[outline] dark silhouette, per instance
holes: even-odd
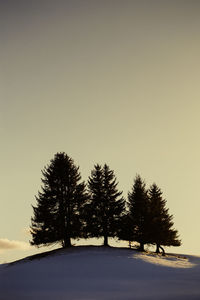
[[[71,246],[71,238],[76,238],[82,235],[83,226],[81,213],[83,205],[87,199],[87,195],[85,191],[85,186],[84,182],[80,183],[81,177],[79,172],[79,168],[75,166],[74,162],[66,153],[57,153],[51,161],[49,165],[42,170],[43,177],[42,181],[43,185],[42,190],[36,198],[37,202],[37,206],[33,207],[34,213],[34,217],[31,219],[32,223],[31,229],[32,237],[31,245],[49,245],[53,243],[60,242],[64,248]]]
[[[172,220],[173,216],[168,214],[168,209],[164,206],[166,206],[166,200],[162,198],[162,192],[155,183],[150,187],[148,194],[149,196],[149,228],[148,232],[149,238],[149,242],[156,245],[156,253],[160,253],[159,249],[161,249],[164,255],[165,253],[164,248],[160,245],[167,246],[180,246],[181,242],[178,238],[178,231],[172,228],[174,224]]]
[[[180,246],[181,242],[178,237],[178,231],[172,228],[174,224],[172,220],[173,216],[168,214],[168,210],[165,206],[167,201],[163,199],[161,190],[154,184],[150,187],[149,191],[146,190],[144,182],[138,174],[134,181],[133,185],[132,190],[128,195],[128,211],[121,219],[120,224],[119,239],[125,240],[129,241],[129,246],[132,241],[137,241],[140,245],[138,250],[144,251],[144,244],[151,244],[156,245],[156,253],[159,253],[161,249],[164,256],[166,250],[161,246]]]
[[[127,211],[120,219],[119,221],[120,223],[118,234],[118,238],[121,240],[124,240],[129,242],[129,246],[131,249],[131,244],[134,240],[135,238],[134,232],[133,219],[132,215]]]
[[[134,240],[140,244],[139,249],[139,250],[144,251],[144,246],[147,242],[148,218],[148,197],[144,182],[139,175],[137,175],[134,181],[133,188],[132,186],[132,191],[128,193],[128,206],[129,210],[128,219],[126,220],[127,224],[131,223],[130,228],[130,241]]]
[[[90,199],[89,203],[85,207],[86,233],[87,237],[104,237],[104,246],[108,246],[108,237],[116,237],[119,229],[119,220],[122,215],[124,211],[125,205],[125,201],[121,196],[122,192],[117,191],[117,184],[115,176],[114,171],[110,170],[106,163],[102,168],[98,163],[92,171],[88,181],[88,187]]]
[[[163,246],[180,246],[181,242],[178,235],[178,231],[174,229],[173,216],[169,214],[166,204],[166,200],[162,196],[162,192],[155,183],[154,183],[147,192],[145,182],[138,174],[134,181],[131,192],[128,193],[128,200],[126,205],[121,192],[118,192],[116,178],[113,170],[109,169],[108,165],[101,166],[98,164],[95,165],[88,180],[88,191],[86,191],[86,187],[84,182],[80,182],[81,178],[79,171],[79,167],[76,167],[73,160],[66,153],[63,152],[55,154],[49,165],[42,171],[43,176],[42,181],[43,185],[41,190],[36,198],[37,204],[33,209],[34,215],[31,219],[31,232],[32,236],[31,245],[42,246],[57,243],[61,243],[63,248],[71,246],[71,238],[77,238],[104,237],[104,246],[108,246],[108,237],[115,237],[128,241],[131,248],[131,242],[135,242],[139,243],[139,250],[144,251],[144,245],[149,244],[156,245],[156,253],[159,253],[161,248],[164,256],[165,252]]]

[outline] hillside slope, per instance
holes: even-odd
[[[200,288],[199,284],[200,272],[200,257],[191,256],[181,257],[170,255],[163,257],[151,254],[143,254],[130,249],[97,247],[92,246],[90,247],[75,247],[71,249],[55,251],[42,257],[42,255],[25,259],[13,264],[5,265],[0,265],[0,300],[12,300],[16,299],[25,300],[62,300],[66,299],[73,300],[92,300],[107,299],[111,300],[126,299],[133,299],[137,300],[146,299],[168,299],[195,300],[200,299]]]

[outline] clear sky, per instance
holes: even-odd
[[[33,214],[31,205],[36,203],[34,198],[41,186],[41,171],[49,162],[56,152],[64,151],[79,165],[83,180],[86,181],[95,163],[106,163],[114,170],[125,198],[132,185],[137,172],[146,180],[147,187],[154,182],[161,188],[183,243],[182,247],[169,249],[176,252],[199,254],[200,219],[199,214],[200,208],[199,169],[200,141],[199,137],[200,117],[200,2],[193,0],[146,1],[112,0],[74,0],[68,1],[34,0],[0,0],[0,134],[1,138],[0,193],[0,262],[19,258],[35,251],[27,248],[27,243],[30,238],[27,232]]]

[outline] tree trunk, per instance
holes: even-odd
[[[65,248],[70,247],[72,246],[71,241],[71,215],[70,206],[70,202],[68,199],[67,204],[67,208],[66,212],[67,212],[65,216],[65,234],[66,232],[65,239]]]
[[[108,246],[108,236],[106,234],[104,237],[104,246]]]
[[[162,246],[158,246],[161,248],[162,252],[162,256],[165,256],[165,251],[163,247]]]
[[[144,243],[140,242],[139,251],[144,251]]]
[[[160,245],[158,244],[156,244],[156,252],[157,254],[160,253],[160,249],[159,251]]]
[[[71,247],[72,246],[71,242],[71,238],[70,237],[66,237],[63,242],[63,248]]]

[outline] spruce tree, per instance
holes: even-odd
[[[134,233],[133,220],[133,219],[130,213],[127,211],[120,219],[120,223],[118,234],[118,238],[121,240],[127,241],[129,242],[129,246],[131,249],[131,242],[133,242],[135,237]]]
[[[156,252],[159,253],[159,249],[162,249],[164,255],[164,250],[162,246],[180,246],[181,242],[178,237],[178,231],[174,229],[173,228],[174,223],[173,222],[173,216],[169,214],[169,210],[166,207],[166,200],[162,198],[162,193],[160,189],[155,183],[150,187],[148,194],[149,194],[149,213],[150,211],[149,217],[150,215],[149,223],[150,225],[148,233],[149,235],[149,242],[156,245]]]
[[[108,237],[116,237],[118,233],[119,227],[119,222],[122,215],[123,215],[125,204],[123,197],[121,197],[122,193],[117,190],[117,184],[115,175],[113,170],[110,170],[106,164],[102,167],[97,163],[92,171],[88,181],[88,188],[90,199],[85,209],[87,237],[104,237],[104,245],[107,246],[108,244]]]
[[[147,234],[148,230],[148,212],[149,214],[148,205],[148,199],[145,182],[142,179],[139,175],[137,175],[134,181],[134,183],[131,192],[128,193],[128,198],[129,216],[129,220],[131,220],[131,223],[129,235],[131,239],[139,243],[140,244],[139,249],[139,250],[144,251],[144,245],[148,242],[148,238]]]
[[[57,153],[51,161],[49,165],[42,171],[43,176],[42,181],[43,184],[41,193],[40,191],[36,197],[37,205],[33,207],[34,216],[31,219],[32,223],[31,227],[32,239],[31,244],[39,246],[44,245],[48,245],[59,242],[64,247],[71,246],[71,238],[76,238],[82,236],[83,223],[81,214],[83,206],[87,199],[87,195],[85,191],[85,186],[84,182],[80,182],[81,178],[79,171],[79,167],[76,167],[73,160],[65,153]]]

